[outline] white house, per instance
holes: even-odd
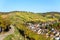
[[[60,40],[60,37],[55,37],[55,40]]]

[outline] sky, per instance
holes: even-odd
[[[0,0],[0,12],[4,12],[15,11],[22,11],[35,12],[50,12],[55,11],[56,12],[60,12],[60,0]]]

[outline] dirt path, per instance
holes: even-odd
[[[9,35],[14,33],[14,26],[12,25],[9,26],[11,27],[10,31],[4,34],[1,34],[0,36],[0,40],[2,40]]]

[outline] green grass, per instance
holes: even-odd
[[[9,35],[5,38],[3,39],[6,40],[24,40],[24,38],[19,32],[17,28],[15,28],[15,32],[13,34]]]

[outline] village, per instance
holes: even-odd
[[[51,37],[51,40],[54,40],[52,39],[56,40],[60,40],[60,31],[56,29],[51,26],[52,25],[55,23],[60,22],[60,21],[52,21],[54,22],[48,21],[50,22],[46,22],[36,23],[32,24],[34,23],[30,23],[28,22],[27,24],[28,28],[34,32],[36,32],[38,34],[45,35],[47,37],[45,38]]]

